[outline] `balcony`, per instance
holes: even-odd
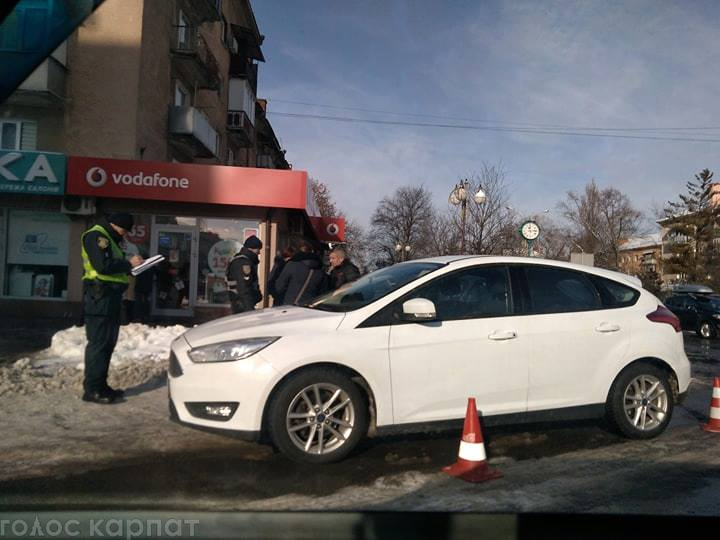
[[[67,69],[51,55],[44,61],[32,73],[17,89],[7,101],[9,104],[50,108],[62,108],[65,102],[66,94],[66,79]]]
[[[197,82],[199,88],[216,90],[220,85],[219,65],[205,40],[196,28],[188,26],[173,26],[173,42],[171,47],[172,57],[172,68],[173,76],[181,78],[192,86]]]
[[[250,62],[244,56],[237,54],[231,54],[230,59],[230,65],[229,74],[231,78],[243,79],[247,80],[254,94],[257,94],[258,65]]]
[[[184,13],[194,24],[199,25],[206,22],[216,22],[221,20],[221,0],[180,0],[179,5]]]
[[[228,110],[227,127],[230,135],[238,146],[243,147],[249,147],[253,146],[255,138],[255,131],[254,127],[245,111],[241,110]]]
[[[204,158],[218,157],[219,139],[218,134],[204,114],[199,110],[193,107],[171,106],[169,110],[169,132],[172,138],[173,142],[181,146],[185,152],[195,157]]]

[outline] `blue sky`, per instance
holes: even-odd
[[[261,31],[266,37],[263,49],[267,62],[260,67],[258,96],[268,98],[271,121],[293,166],[328,184],[337,202],[347,215],[366,226],[379,199],[405,184],[423,184],[433,192],[438,207],[445,208],[449,191],[458,179],[479,169],[481,162],[504,163],[511,186],[512,205],[528,215],[555,206],[568,190],[581,189],[589,179],[620,189],[643,211],[676,197],[693,174],[704,168],[716,169],[720,143],[621,139],[368,124],[285,117],[273,113],[282,112],[417,122],[511,127],[556,125],[601,128],[675,128],[720,126],[720,51],[715,30],[720,13],[720,2],[600,1],[362,1],[254,0],[253,7]],[[624,131],[616,134],[720,139],[720,130]],[[429,118],[324,108],[287,103],[282,100],[449,118]]]

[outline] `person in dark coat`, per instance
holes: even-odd
[[[262,243],[254,234],[245,241],[242,249],[229,262],[226,273],[232,312],[237,313],[254,310],[256,304],[263,298],[260,291],[257,268],[259,263],[259,253],[262,247]]]
[[[327,275],[323,272],[321,260],[313,253],[311,245],[307,242],[303,242],[298,253],[292,256],[283,269],[275,285],[276,292],[282,296],[282,304],[289,305],[303,305],[326,291],[327,287]]]
[[[353,264],[347,256],[346,251],[341,247],[337,247],[330,252],[329,261],[331,266],[331,270],[329,276],[329,286],[332,291],[347,283],[357,280],[360,276],[360,272],[356,265]]]
[[[287,261],[295,254],[296,250],[291,246],[287,246],[281,253],[275,257],[274,264],[268,280],[268,292],[273,299],[273,305],[276,306],[281,304],[283,299],[281,295],[279,295],[276,289],[276,283]]]

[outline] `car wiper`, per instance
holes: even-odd
[[[306,307],[310,309],[314,309],[323,311],[334,312],[343,312],[347,311],[344,306],[339,305],[320,304],[313,306],[308,305],[301,307]]]

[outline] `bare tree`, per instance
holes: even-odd
[[[309,178],[310,188],[312,197],[309,206],[309,210],[311,214],[323,217],[343,217],[345,220],[345,248],[349,257],[352,259],[355,264],[362,268],[366,268],[369,262],[365,232],[361,225],[353,220],[346,218],[343,212],[338,208],[333,199],[328,186],[324,183],[316,179]]]
[[[379,203],[372,217],[372,228],[373,248],[380,259],[381,264],[390,264],[397,261],[396,245],[411,246],[410,258],[429,255],[433,252],[431,239],[435,213],[431,200],[431,193],[422,186],[404,186],[397,189],[392,196],[383,198]]]
[[[573,233],[569,228],[558,224],[550,217],[545,215],[540,215],[534,217],[540,228],[540,235],[534,243],[534,249],[540,256],[548,259],[561,260],[569,260],[573,245]]]
[[[509,206],[509,188],[504,167],[501,162],[496,165],[483,163],[479,173],[475,173],[468,179],[470,183],[467,206],[466,240],[465,238],[466,251],[473,254],[501,254],[509,249],[516,240],[517,232],[514,228],[517,218],[515,210]],[[472,196],[481,188],[487,199],[482,203],[477,203]],[[461,230],[460,213],[456,211],[453,219],[457,230]]]
[[[558,206],[562,214],[571,223],[574,242],[580,245],[584,250],[595,254],[595,263],[599,266],[614,269],[618,268],[620,246],[626,240],[643,232],[644,215],[633,207],[628,197],[615,188],[600,189],[592,179],[581,194],[570,190],[565,200],[560,202]]]

